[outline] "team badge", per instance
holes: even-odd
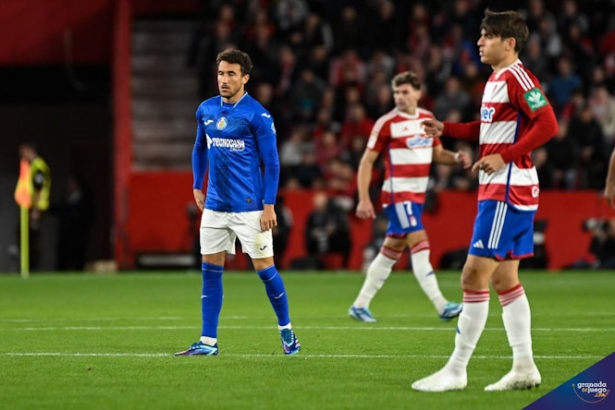
[[[218,121],[216,125],[216,126],[218,130],[222,130],[222,129],[226,128],[226,127],[228,123],[225,117],[221,117]]]

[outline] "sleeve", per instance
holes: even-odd
[[[380,118],[373,127],[367,144],[367,148],[380,153],[389,141],[391,138],[390,130],[390,126],[386,125],[386,120]]]
[[[453,138],[474,141],[479,141],[481,121],[473,121],[475,122],[463,123],[459,123],[443,122],[444,127],[442,133],[443,136],[448,136]]]
[[[276,200],[280,174],[280,163],[276,143],[276,131],[272,115],[265,111],[261,113],[255,112],[252,121],[252,129],[255,135],[260,158],[264,165],[265,180],[266,180],[264,196],[264,203],[268,205],[274,205]]]
[[[433,147],[442,145],[441,139],[439,137],[435,137],[437,138],[434,138],[433,143]]]
[[[204,181],[205,174],[207,170],[208,162],[207,144],[206,135],[202,121],[201,108],[200,106],[196,113],[197,124],[196,141],[192,153],[193,184],[193,189],[202,189]]]
[[[520,68],[511,70],[513,74],[507,81],[510,102],[514,108],[525,115],[529,120],[528,126],[522,137],[517,142],[501,152],[502,159],[507,163],[518,159],[544,144],[556,134],[558,130],[557,120],[554,111],[535,78]]]

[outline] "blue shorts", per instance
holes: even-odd
[[[389,222],[387,227],[386,236],[404,238],[409,234],[416,231],[425,230],[422,221],[422,216],[424,205],[406,201],[406,202],[387,205],[385,209]]]
[[[521,259],[533,256],[534,249],[533,236],[533,225],[535,212],[519,211],[511,207],[505,202],[490,200],[478,202],[478,213],[475,220],[473,236],[468,254],[483,257],[494,258],[498,260],[513,259]]]

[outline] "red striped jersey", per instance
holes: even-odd
[[[385,178],[382,188],[381,198],[383,206],[409,201],[417,203],[424,203],[433,155],[433,146],[441,145],[441,141],[437,138],[426,138],[425,133],[421,126],[422,121],[429,118],[433,118],[433,114],[429,111],[418,108],[414,115],[407,114],[395,109],[379,118],[373,128],[367,147],[372,150],[380,153],[384,151],[385,171]]]
[[[496,153],[501,153],[508,147],[524,138],[528,132],[530,121],[537,116],[536,110],[549,104],[543,93],[539,83],[535,76],[522,65],[518,59],[515,63],[491,75],[485,87],[480,114],[481,118],[479,142],[480,146],[480,157]],[[481,170],[479,174],[479,200],[492,200],[505,201],[515,208],[522,211],[534,211],[538,209],[539,186],[537,173],[529,153],[509,163],[502,169],[490,175]]]

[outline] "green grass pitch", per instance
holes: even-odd
[[[433,394],[413,392],[410,383],[440,368],[452,351],[456,322],[441,323],[411,274],[393,274],[370,307],[380,322],[368,325],[351,321],[346,314],[363,281],[363,274],[284,273],[294,327],[304,349],[297,356],[285,357],[281,348],[275,318],[257,274],[227,272],[224,277],[225,299],[220,321],[218,357],[173,357],[173,353],[184,349],[200,335],[200,273],[123,273],[113,276],[34,274],[28,281],[14,276],[0,276],[0,408],[13,409],[469,409],[520,409],[615,350],[615,273],[558,273],[522,272],[522,279],[532,307],[534,351],[544,382],[538,390],[485,393],[483,387],[504,375],[511,366],[511,353],[503,328],[498,298],[492,293],[489,321],[468,370],[469,385],[465,391]],[[439,274],[440,285],[447,298],[460,300],[459,272]]]

